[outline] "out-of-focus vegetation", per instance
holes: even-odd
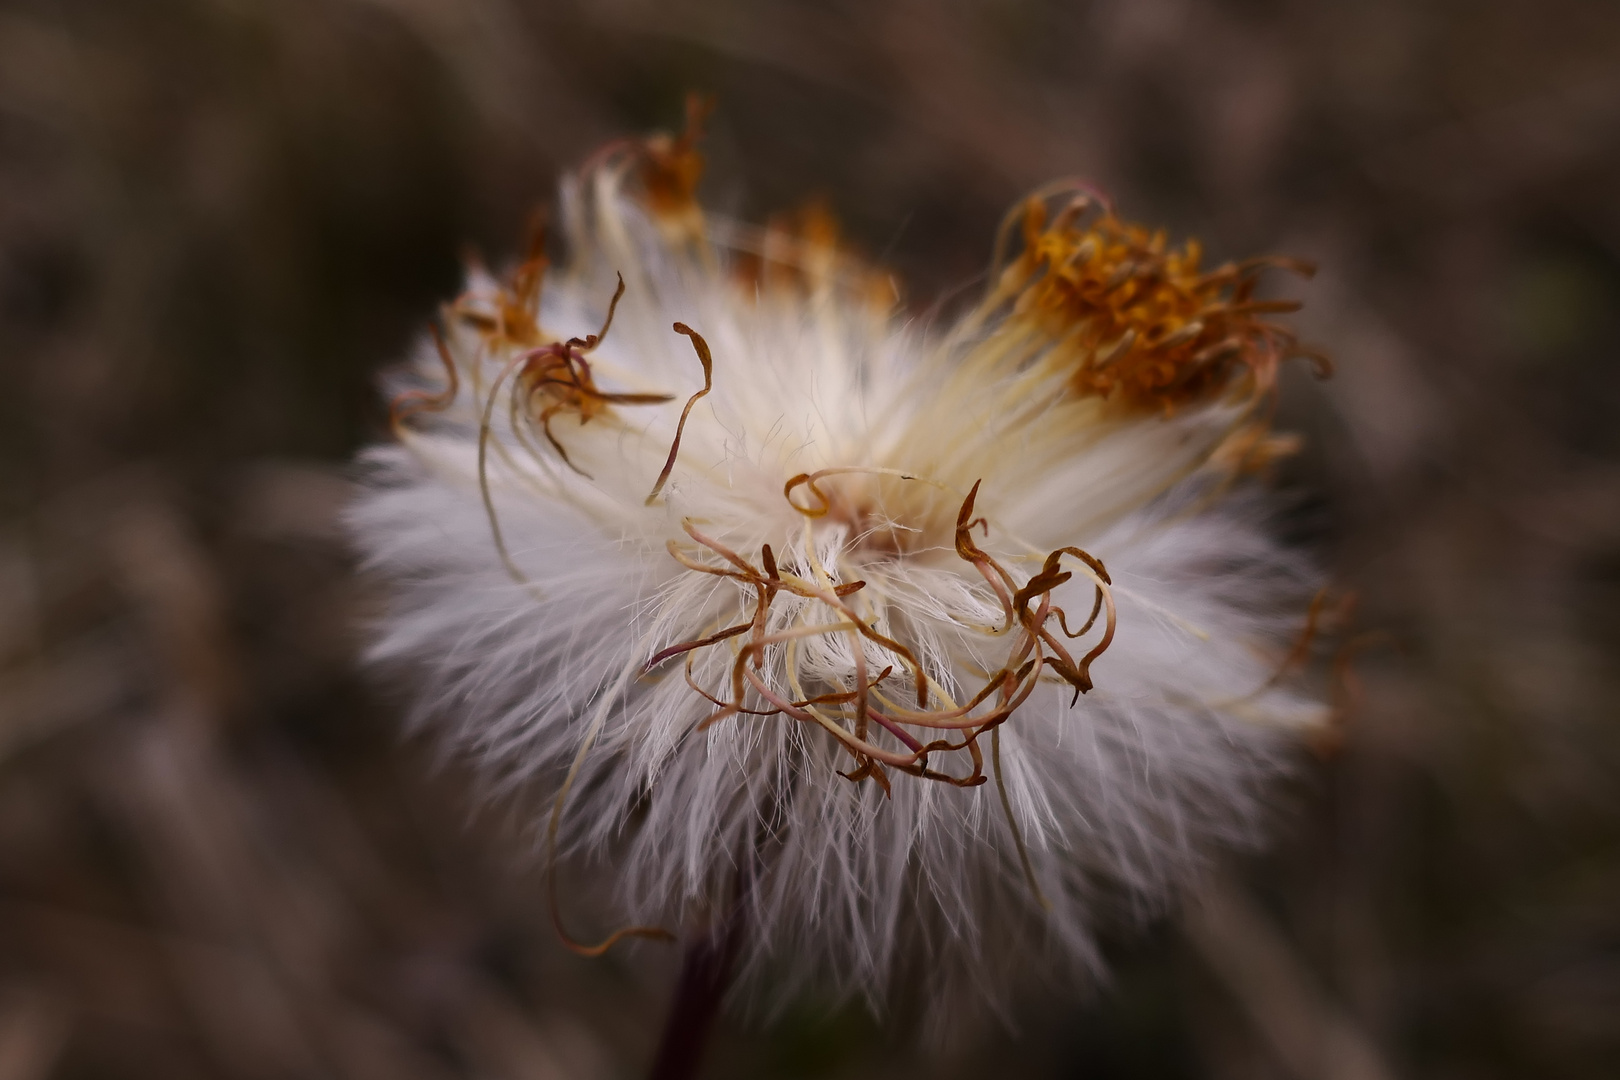
[[[1293,520],[1387,641],[1357,661],[1363,701],[1338,750],[1295,788],[1271,856],[1225,870],[1186,920],[1119,948],[1119,984],[1093,1003],[1048,997],[1021,1004],[1017,1037],[992,1027],[933,1057],[849,1007],[726,1027],[712,1057],[714,1076],[1609,1077],[1620,1074],[1620,136],[1620,12],[1606,0],[1290,0],[803,4],[632,0],[6,0],[0,22],[0,1077],[600,1078],[637,1075],[657,1037],[670,958],[576,960],[553,944],[524,830],[499,812],[471,816],[467,777],[395,733],[397,698],[356,674],[357,628],[374,601],[355,579],[336,524],[347,457],[384,426],[372,382],[457,286],[464,243],[502,261],[561,170],[615,134],[677,123],[687,88],[717,92],[706,200],[750,217],[825,195],[866,250],[898,271],[914,309],[981,274],[995,221],[1026,188],[1076,173],[1113,192],[1126,215],[1201,235],[1217,258],[1283,250],[1321,263],[1301,325],[1339,361],[1333,382],[1289,381],[1282,421],[1310,438],[1282,479],[1306,494]]]

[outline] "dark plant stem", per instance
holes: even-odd
[[[690,1080],[697,1076],[704,1048],[720,1007],[743,935],[744,906],[740,894],[728,913],[705,933],[687,944],[670,1009],[649,1076],[649,1080]]]

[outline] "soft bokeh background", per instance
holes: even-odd
[[[1339,360],[1336,380],[1289,379],[1283,417],[1312,447],[1282,477],[1301,497],[1296,523],[1386,642],[1359,657],[1363,702],[1338,751],[1306,771],[1268,857],[1223,868],[1188,917],[1119,947],[1117,985],[1092,1003],[1047,995],[1020,1004],[1017,1036],[991,1027],[934,1056],[849,1008],[806,1007],[771,1024],[727,1022],[711,1058],[714,1077],[1613,1077],[1620,1071],[1620,12],[1610,0],[1172,0],[800,3],[468,0],[8,0],[0,5],[0,1080],[67,1077],[618,1078],[644,1069],[668,993],[668,958],[577,960],[553,943],[521,820],[472,811],[464,769],[396,736],[396,697],[356,674],[357,625],[372,604],[335,527],[349,454],[384,427],[372,382],[456,287],[464,244],[504,261],[558,173],[610,136],[676,123],[688,87],[717,92],[706,200],[751,216],[826,195],[866,251],[897,269],[916,308],[983,272],[993,222],[1025,189],[1060,174],[1083,174],[1115,194],[1126,214],[1199,234],[1218,258],[1281,250],[1321,262],[1301,324]]]

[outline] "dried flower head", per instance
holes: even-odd
[[[1278,364],[1304,351],[1273,316],[1294,306],[1254,297],[1266,260],[1202,269],[1200,249],[1123,222],[1101,197],[1074,183],[1036,193],[1008,216],[985,299],[943,332],[899,318],[893,281],[846,250],[827,211],[815,207],[757,230],[704,215],[695,200],[697,107],[684,134],[611,145],[564,185],[561,213],[567,265],[551,272],[540,239],[505,280],[476,269],[394,397],[396,443],[368,451],[369,487],[351,515],[355,536],[394,590],[373,654],[413,668],[419,717],[437,719],[503,779],[551,791],[550,844],[611,866],[624,922],[679,931],[704,924],[740,895],[750,926],[747,968],[782,994],[811,979],[881,997],[903,967],[923,970],[931,997],[998,999],[1017,973],[1046,967],[1097,974],[1099,926],[1159,911],[1212,847],[1256,839],[1267,782],[1328,711],[1278,674],[1305,615],[1311,573],[1266,536],[1263,499],[1230,489],[1234,478],[1287,448],[1267,432]]]

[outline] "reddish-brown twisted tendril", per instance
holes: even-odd
[[[1101,562],[1077,547],[1051,551],[1039,571],[1020,586],[1003,566],[972,541],[972,528],[989,526],[972,515],[979,488],[977,482],[960,505],[955,532],[957,555],[974,566],[996,595],[1004,617],[997,634],[1010,635],[1007,657],[964,704],[929,705],[930,695],[943,696],[912,648],[877,629],[876,618],[863,617],[847,599],[862,591],[866,583],[826,584],[783,570],[767,544],[756,564],[685,520],[683,528],[696,550],[672,540],[667,545],[672,557],[690,571],[730,580],[753,592],[752,618],[659,650],[646,662],[648,671],[676,656],[686,655],[688,682],[718,708],[700,726],[707,727],[737,715],[782,715],[823,729],[850,753],[855,767],[844,775],[855,781],[870,778],[888,791],[888,770],[965,787],[986,782],[980,738],[1006,722],[1029,697],[1044,674],[1074,688],[1075,698],[1091,689],[1090,667],[1113,640],[1116,614],[1108,574]],[[764,672],[764,656],[770,647],[835,634],[850,638],[850,683],[822,694],[792,697],[776,687]],[[1063,565],[1065,557],[1077,560],[1094,585],[1093,610],[1083,626],[1072,632],[1051,594],[1076,573]],[[696,653],[733,641],[728,696],[699,687],[691,673]],[[826,514],[827,497],[816,482],[835,469],[792,478],[784,491],[790,503],[809,519]],[[772,606],[782,594],[815,602],[809,610],[825,612],[824,619],[801,613],[791,625],[769,628]],[[1102,637],[1077,661],[1049,625],[1055,618],[1066,639],[1087,634],[1100,616],[1106,616]],[[917,699],[915,709],[889,699],[884,689],[899,670]],[[934,768],[931,758],[966,751],[972,767],[964,776]],[[875,678],[868,677],[868,648],[893,661]],[[791,493],[803,485],[819,505],[799,505]],[[875,741],[873,727],[888,734],[897,746]]]

